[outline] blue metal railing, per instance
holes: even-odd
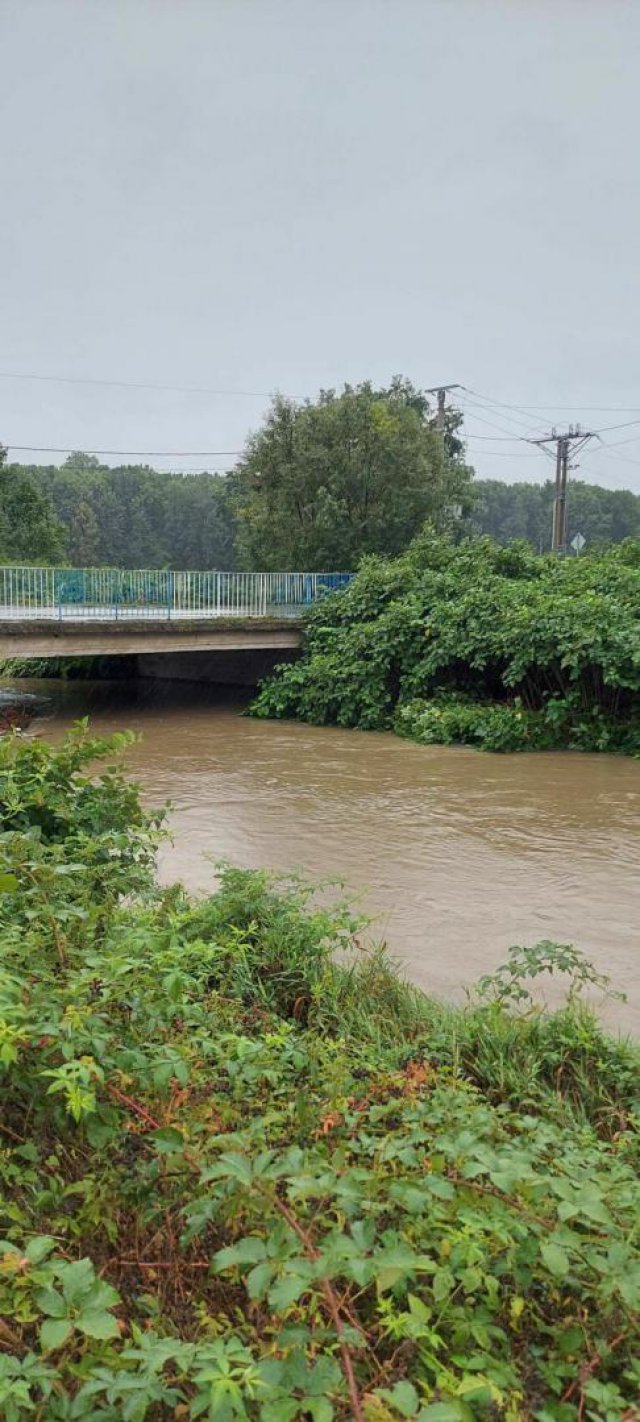
[[[297,615],[329,593],[347,585],[353,575],[349,573],[260,573],[186,572],[162,570],[143,570],[0,567],[0,618],[52,617],[76,620],[117,620],[121,618],[176,618],[234,616],[265,617],[271,615]]]

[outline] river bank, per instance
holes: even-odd
[[[132,728],[142,739],[127,752],[127,764],[150,805],[171,801],[170,826],[174,840],[160,851],[160,874],[164,883],[179,879],[200,893],[215,883],[215,861],[287,871],[296,865],[314,878],[341,876],[373,922],[372,935],[385,939],[403,969],[418,985],[445,998],[460,999],[468,982],[493,969],[513,943],[531,944],[546,938],[575,943],[628,994],[627,1004],[602,1005],[607,1023],[640,1036],[640,961],[637,926],[640,921],[640,763],[615,756],[559,753],[488,757],[470,749],[418,746],[387,733],[364,733],[245,718],[236,695],[215,688],[145,683],[20,683],[20,689],[50,697],[48,714],[33,729],[56,741],[74,720],[87,715],[99,734]]]
[[[453,1009],[399,981],[382,955],[363,951],[350,909],[329,909],[306,892],[254,871],[227,871],[216,895],[196,901],[178,887],[168,893],[155,886],[154,861],[160,827],[111,763],[124,742],[91,743],[82,732],[59,748],[28,737],[0,742],[0,804],[2,811],[2,1162],[0,1308],[0,1409],[13,1422],[36,1416],[79,1422],[209,1417],[212,1422],[485,1422],[491,1416],[510,1422],[638,1422],[640,1286],[637,1100],[640,1074],[638,1051],[608,1036],[575,997],[555,1015],[533,1012],[529,991],[539,968],[552,961],[573,994],[592,973],[582,956],[555,949],[515,956],[462,1008]]]

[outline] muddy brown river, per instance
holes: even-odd
[[[222,858],[239,865],[302,869],[314,876],[341,875],[375,922],[372,932],[386,942],[408,976],[426,989],[451,998],[502,960],[509,945],[549,939],[576,944],[627,993],[627,1003],[603,1006],[606,1021],[640,1036],[640,762],[609,756],[558,754],[492,756],[465,749],[419,747],[388,734],[369,734],[247,719],[213,687],[144,684],[20,682],[20,689],[47,695],[50,707],[30,728],[55,739],[76,718],[87,713],[99,734],[130,727],[142,736],[126,758],[149,804],[170,800],[173,844],[162,849],[160,867],[163,880],[179,878],[196,891],[215,884],[214,863]]]

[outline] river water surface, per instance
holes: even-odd
[[[299,867],[315,876],[341,875],[376,920],[374,933],[386,941],[410,978],[432,992],[451,997],[500,963],[510,943],[530,944],[545,938],[575,943],[627,993],[628,1003],[604,1008],[607,1021],[640,1034],[640,762],[609,756],[558,754],[492,756],[461,748],[421,747],[392,736],[243,718],[237,705],[219,700],[219,688],[149,683],[19,683],[21,689],[46,694],[50,708],[33,728],[56,739],[75,718],[88,713],[97,734],[131,727],[143,737],[126,756],[149,804],[170,800],[173,844],[161,850],[162,879],[181,879],[194,890],[205,890],[215,883],[214,862],[222,858],[244,866]]]

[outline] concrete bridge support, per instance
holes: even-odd
[[[289,654],[294,654],[303,641],[300,620],[293,618],[228,616],[160,619],[130,616],[121,620],[87,617],[83,620],[66,617],[61,619],[26,616],[22,618],[0,619],[0,659],[18,657],[139,656],[142,661],[153,657],[158,675],[163,659],[176,655],[197,657],[207,654],[229,658],[237,654],[264,656],[267,669]]]

